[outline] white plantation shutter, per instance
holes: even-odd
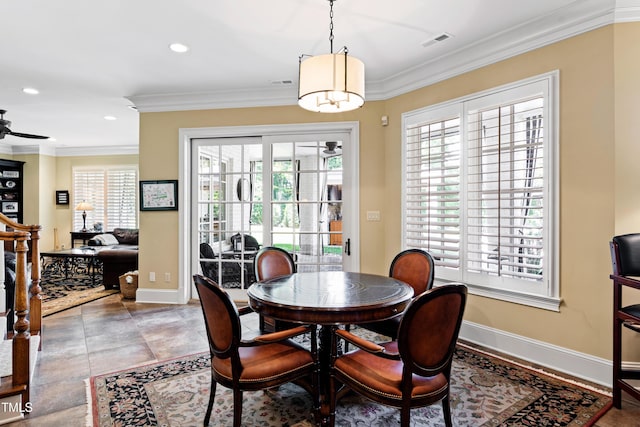
[[[137,170],[125,169],[111,170],[107,170],[106,217],[105,223],[110,231],[115,228],[137,228],[137,205],[136,200]]]
[[[406,130],[405,242],[407,248],[424,248],[435,258],[436,266],[459,268],[460,251],[460,121],[458,117],[446,119],[410,125]]]
[[[543,97],[532,99],[469,112],[467,192],[468,207],[467,214],[467,271],[535,281],[542,281],[543,261],[544,214],[543,210],[544,176]]]
[[[557,164],[554,158],[557,153],[557,72],[547,74],[447,103],[403,115],[403,228],[404,248],[422,248],[434,256],[436,279],[460,281],[468,285],[473,293],[558,311],[560,303],[557,264],[557,232],[554,225],[558,212],[555,195]]]
[[[120,167],[98,168],[85,169],[79,168],[73,169],[73,207],[83,201],[90,203],[94,209],[87,212],[86,224],[88,229],[92,228],[94,223],[103,222],[103,230],[112,230],[116,228],[137,228],[137,168],[126,166]],[[73,230],[79,230],[83,228],[82,211],[74,211]]]

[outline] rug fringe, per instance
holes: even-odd
[[[87,404],[87,411],[85,420],[85,427],[93,427],[93,412],[91,384],[90,378],[84,379]]]

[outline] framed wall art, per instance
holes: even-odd
[[[60,190],[56,191],[56,204],[59,205],[68,205],[69,203],[69,191],[65,190]]]
[[[146,211],[173,210],[178,210],[178,195],[177,180],[157,180],[153,181],[140,181],[140,211]]]

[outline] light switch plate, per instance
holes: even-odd
[[[367,221],[380,221],[380,211],[367,211]]]

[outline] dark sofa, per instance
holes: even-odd
[[[138,229],[133,229],[115,228],[113,231],[105,233],[114,236],[115,240],[106,238],[102,235],[96,236],[88,241],[89,246],[105,246],[98,251],[97,258],[102,263],[103,269],[103,284],[106,289],[119,289],[119,276],[130,271],[134,271],[138,269]],[[105,242],[110,244],[104,245]]]

